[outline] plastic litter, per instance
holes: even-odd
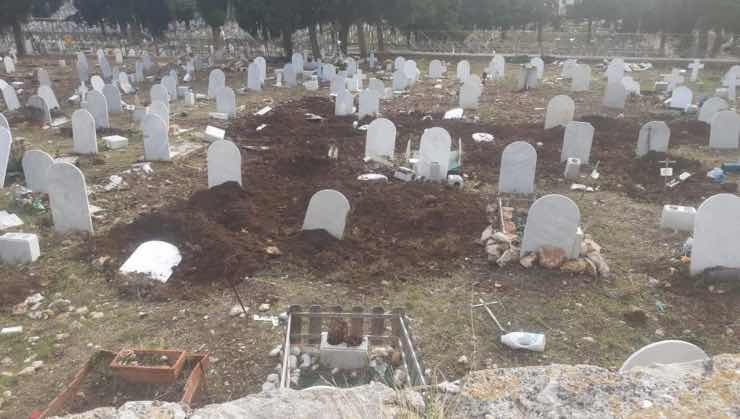
[[[543,352],[545,348],[546,339],[544,334],[521,332],[511,332],[501,337],[501,342],[508,347],[515,349],[525,349],[537,352]]]
[[[720,168],[714,168],[707,173],[707,177],[711,178],[713,183],[722,183],[725,181],[726,177],[723,170]]]

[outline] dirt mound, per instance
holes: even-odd
[[[8,311],[12,310],[13,306],[24,301],[29,296],[40,289],[40,287],[36,277],[9,267],[0,267],[0,278],[2,278],[2,292],[0,292],[0,309],[4,309]]]
[[[192,197],[141,217],[129,225],[115,226],[107,236],[96,239],[96,254],[114,255],[120,263],[142,242],[155,239],[168,241],[179,246],[184,259],[176,274],[177,278],[193,281],[207,281],[242,278],[273,266],[285,264],[319,275],[339,273],[348,280],[411,270],[450,270],[466,256],[477,256],[481,252],[472,241],[486,227],[485,205],[481,196],[441,185],[403,182],[370,183],[357,180],[357,176],[370,172],[363,161],[365,132],[353,130],[351,118],[334,118],[332,103],[325,99],[306,98],[274,109],[266,118],[248,117],[233,122],[228,133],[243,150],[243,188],[231,183],[195,193]],[[322,232],[301,232],[303,219],[310,197],[321,189],[336,189],[348,198],[351,208],[344,239],[339,241]],[[339,160],[330,160],[326,154],[330,145],[339,146]],[[308,111],[326,118],[319,122],[305,121],[304,116]],[[283,253],[278,258],[265,252],[269,246],[276,246]],[[256,131],[261,124],[267,124],[266,128]]]
[[[366,132],[353,128],[353,117],[335,117],[331,99],[306,96],[278,107],[262,117],[249,115],[231,122],[227,133],[243,151],[243,187],[230,183],[198,193],[127,225],[115,227],[108,236],[97,239],[98,251],[124,260],[143,240],[162,239],[178,245],[185,257],[175,276],[194,281],[236,279],[283,264],[319,275],[361,279],[409,269],[415,272],[449,270],[469,257],[483,257],[473,241],[486,226],[485,199],[481,194],[438,185],[393,181],[381,184],[357,181],[359,174],[373,172],[362,159]],[[560,158],[564,128],[544,130],[540,123],[516,126],[460,120],[441,120],[441,115],[432,115],[432,120],[415,111],[386,115],[397,127],[396,153],[403,153],[409,140],[416,150],[423,130],[437,125],[450,131],[454,148],[463,143],[463,166],[469,188],[478,182],[497,183],[501,152],[512,141],[527,141],[538,147],[537,178],[546,183],[561,182],[563,169]],[[696,176],[676,188],[664,192],[659,170],[660,155],[637,160],[634,152],[641,121],[593,116],[582,118],[596,127],[591,160],[593,165],[600,160],[601,188],[625,192],[632,196],[653,202],[695,204],[718,188],[706,179],[698,162],[673,158],[677,174],[686,169]],[[336,189],[347,197],[351,205],[345,238],[339,242],[322,232],[301,232],[303,217],[312,194],[323,189]],[[703,126],[680,120],[673,131],[672,142],[705,142]],[[495,142],[477,144],[471,136],[478,131],[494,134]],[[327,156],[330,145],[338,147],[339,160],[331,160]],[[306,112],[322,116],[322,120],[306,121]],[[273,245],[283,253],[278,257],[265,251]],[[392,172],[379,170],[390,177]]]

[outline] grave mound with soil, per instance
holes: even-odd
[[[541,124],[514,126],[459,120],[441,120],[441,115],[431,115],[432,119],[415,112],[386,115],[397,127],[396,153],[403,154],[410,139],[415,150],[424,129],[439,126],[450,131],[454,149],[463,144],[463,171],[468,176],[466,192],[440,185],[401,182],[373,183],[358,181],[357,176],[372,171],[363,160],[366,132],[352,128],[353,117],[335,117],[333,102],[328,98],[306,97],[280,105],[263,117],[248,115],[231,122],[227,134],[243,151],[243,188],[233,183],[197,192],[190,198],[138,218],[133,224],[114,227],[109,235],[96,239],[96,255],[114,256],[118,267],[142,241],[158,239],[178,245],[184,257],[175,277],[192,281],[216,281],[242,278],[270,268],[294,267],[315,275],[330,276],[344,280],[384,276],[388,273],[450,271],[464,261],[464,257],[483,258],[473,242],[486,226],[485,198],[473,191],[478,183],[497,183],[501,153],[507,144],[519,140],[538,144],[537,177],[547,183],[562,182],[563,165],[559,161],[564,128],[543,130]],[[718,188],[703,176],[701,164],[680,158],[675,171],[690,170],[695,176],[676,188],[664,192],[659,172],[658,155],[636,160],[634,152],[641,122],[587,115],[583,119],[597,128],[592,150],[592,164],[600,160],[601,188],[626,192],[632,197],[654,202],[695,204]],[[321,189],[336,189],[347,197],[352,207],[344,239],[339,241],[323,232],[301,232],[301,228],[309,198]],[[704,143],[705,126],[677,120],[671,143]],[[478,131],[494,134],[495,142],[477,143],[470,136]],[[327,155],[330,146],[338,146],[338,160],[330,160]],[[305,113],[320,115],[323,120],[306,121]],[[392,171],[382,169],[378,171],[391,177]]]
[[[460,266],[466,256],[477,257],[480,253],[473,241],[485,226],[485,204],[480,195],[437,184],[392,182],[388,183],[370,183],[357,180],[357,176],[369,172],[363,161],[365,133],[353,130],[351,118],[333,118],[333,105],[326,99],[306,98],[298,103],[291,103],[274,110],[265,118],[249,116],[233,122],[228,134],[243,150],[243,189],[235,183],[229,183],[207,190],[198,191],[191,197],[141,217],[130,224],[114,227],[108,235],[96,239],[95,255],[111,255],[117,260],[110,266],[118,267],[142,241],[164,240],[179,246],[184,258],[176,273],[176,278],[192,281],[236,280],[272,267],[279,269],[283,264],[318,275],[334,275],[340,280],[374,277],[382,278],[405,271],[448,271]],[[347,197],[351,205],[344,239],[340,241],[320,231],[302,232],[301,228],[308,203],[313,193],[323,189],[336,189]],[[326,155],[331,144],[339,146],[339,160],[330,160]],[[322,122],[304,121],[304,112],[319,114],[325,118]],[[283,255],[277,256],[266,251],[271,246],[276,246]],[[255,131],[260,124],[268,124],[266,129]],[[270,147],[258,151],[259,146]]]

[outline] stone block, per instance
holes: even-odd
[[[330,345],[328,342],[328,332],[323,332],[321,336],[320,353],[320,363],[324,366],[331,368],[336,368],[348,370],[367,368],[369,363],[368,350],[368,341],[367,337],[363,337],[363,341],[359,346],[353,347],[349,347],[344,343],[337,345]]]
[[[660,228],[665,229],[672,229],[678,231],[692,232],[694,227],[694,218],[696,214],[696,209],[692,207],[679,206],[675,205],[665,205],[662,212]]]
[[[126,148],[128,145],[128,138],[117,135],[112,136],[107,136],[102,138],[106,146],[109,150],[113,150]]]
[[[38,259],[40,255],[40,250],[38,238],[35,234],[19,233],[6,233],[0,237],[0,258],[4,263],[15,264],[31,263]]]
[[[564,174],[565,179],[570,180],[577,180],[580,174],[581,160],[578,158],[567,158],[566,165],[565,169]]]

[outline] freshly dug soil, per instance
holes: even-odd
[[[544,130],[540,124],[511,126],[460,120],[442,120],[442,114],[426,115],[414,112],[385,115],[397,125],[396,153],[403,153],[409,140],[416,150],[423,130],[437,125],[450,131],[455,149],[463,143],[463,169],[467,178],[465,191],[441,185],[403,182],[371,183],[356,180],[359,175],[373,171],[362,161],[366,132],[352,128],[353,117],[334,117],[333,102],[328,98],[306,97],[281,105],[263,117],[248,115],[232,122],[226,135],[242,148],[243,188],[231,183],[204,191],[137,219],[133,224],[115,226],[108,236],[96,238],[96,254],[114,256],[120,264],[144,241],[158,239],[176,244],[185,256],[174,277],[194,282],[236,280],[282,264],[322,276],[335,274],[339,280],[363,279],[414,272],[445,272],[457,268],[467,258],[483,258],[474,241],[486,226],[485,197],[473,190],[481,183],[497,184],[501,152],[511,141],[527,141],[538,146],[537,179],[546,184],[562,181],[563,164],[559,163],[564,128]],[[636,160],[634,150],[642,121],[591,116],[582,118],[596,127],[590,163],[601,162],[599,188],[624,192],[634,198],[652,202],[695,205],[722,187],[709,182],[700,163],[680,158],[674,168],[677,175],[686,169],[696,175],[676,188],[663,191],[663,179],[659,175],[659,155]],[[339,241],[321,231],[301,232],[304,214],[311,195],[322,189],[336,189],[348,198],[351,208],[344,239]],[[671,144],[705,144],[709,134],[704,124],[684,121],[673,121]],[[478,131],[494,134],[494,143],[476,143],[471,136]],[[338,146],[339,160],[328,159],[327,154],[330,146]],[[319,114],[324,120],[306,121],[305,113]],[[267,254],[267,247],[276,246],[282,255]],[[391,176],[391,171],[375,171]],[[587,164],[582,173],[591,172]]]
[[[111,266],[118,266],[144,241],[157,239],[170,242],[178,246],[183,254],[183,261],[175,274],[176,278],[192,281],[239,280],[265,269],[285,264],[318,275],[341,273],[342,279],[382,277],[391,272],[397,274],[405,270],[424,271],[450,271],[467,256],[478,257],[480,250],[473,241],[486,226],[485,203],[480,195],[437,184],[392,182],[382,184],[358,181],[357,176],[370,172],[363,161],[365,133],[353,130],[351,118],[333,118],[333,106],[327,99],[305,98],[301,102],[285,105],[272,111],[266,118],[248,117],[233,122],[228,134],[240,146],[267,146],[268,151],[243,150],[243,189],[233,182],[197,192],[190,198],[141,217],[129,225],[115,226],[108,235],[96,239],[95,252],[98,256],[109,255],[119,260]],[[321,189],[336,189],[347,197],[351,205],[344,239],[339,241],[322,231],[301,232],[304,215],[311,196]],[[308,111],[327,118],[321,122],[307,122],[303,116]],[[326,156],[331,144],[339,146],[339,159],[335,161]],[[276,257],[265,252],[268,246],[276,246],[283,255]],[[269,126],[258,133],[256,127],[264,123]]]
[[[10,312],[16,304],[23,302],[29,296],[41,288],[35,276],[32,276],[12,268],[8,267],[0,267],[0,284],[2,287],[2,292],[0,292],[0,310],[6,310]]]

